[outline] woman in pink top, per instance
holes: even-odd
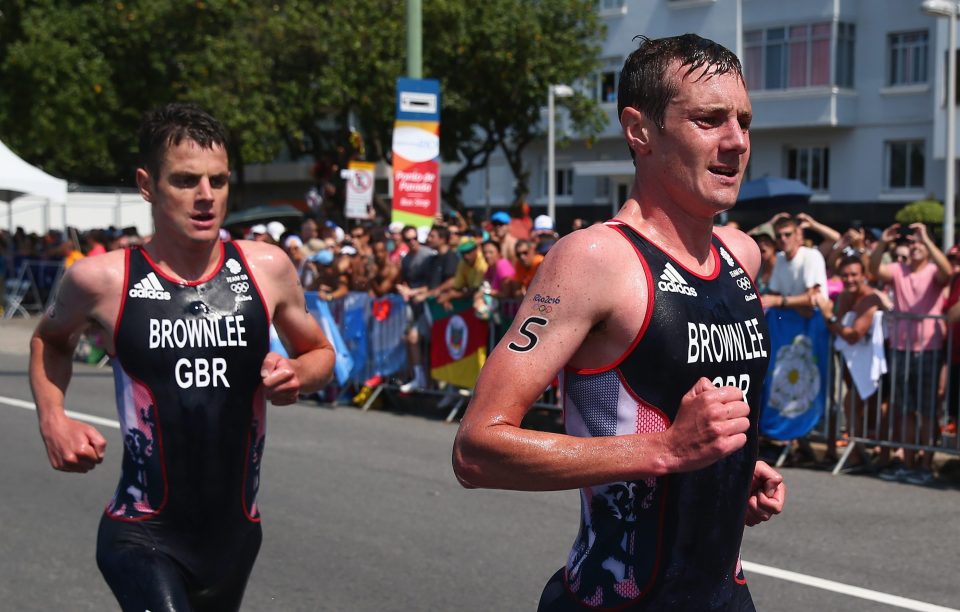
[[[484,276],[484,281],[489,282],[493,295],[498,297],[504,281],[511,279],[515,274],[514,268],[508,259],[501,257],[500,244],[494,240],[488,240],[483,243],[482,248],[483,255],[487,263],[487,270]]]

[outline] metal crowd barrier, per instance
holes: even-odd
[[[10,269],[15,271],[5,279],[4,290],[3,319],[10,319],[18,315],[28,317],[32,314],[43,312],[54,296],[64,270],[62,260],[45,260],[17,257]]]
[[[960,361],[953,363],[951,358],[960,324],[949,325],[943,315],[923,316],[900,312],[885,312],[883,316],[884,353],[888,372],[880,377],[876,391],[862,398],[847,365],[838,352],[832,352],[831,367],[831,383],[826,416],[829,423],[837,426],[827,428],[831,434],[838,429],[847,431],[846,445],[833,471],[839,474],[856,450],[865,464],[867,458],[862,450],[878,446],[884,454],[896,449],[960,455],[960,440],[956,430],[960,408]],[[828,444],[832,445],[834,436],[828,434]]]
[[[397,380],[406,381],[414,376],[409,360],[400,371],[385,373],[378,368],[377,361],[382,349],[373,341],[365,348],[357,353],[365,355],[362,368],[355,368],[356,374],[344,388],[336,384],[329,386],[325,393],[342,401],[346,393],[355,388],[359,391],[365,381],[377,375],[382,375],[382,381],[363,398],[360,408],[365,411],[370,409],[385,391],[399,392],[401,385]],[[436,397],[448,401],[444,408],[449,410],[445,420],[451,423],[466,406],[472,396],[473,389],[451,389],[431,378],[431,339],[428,333],[421,333],[416,350],[426,376],[426,385],[415,392],[419,394]],[[384,338],[383,334],[372,334],[372,328],[376,325],[372,310],[376,301],[360,293],[351,293],[344,297],[329,301],[328,305],[339,332],[343,336],[349,349],[349,329],[345,319],[352,306],[357,307],[357,300],[365,300],[363,318],[367,326],[368,338]],[[488,355],[508,329],[519,308],[520,300],[499,300],[497,305],[489,320]],[[559,392],[555,385],[547,389],[533,407],[538,410],[559,411],[560,407]],[[388,331],[392,337],[403,336],[410,325],[405,318]],[[395,301],[398,296],[392,294]]]

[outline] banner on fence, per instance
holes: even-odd
[[[339,385],[344,385],[349,379],[354,366],[353,359],[326,301],[320,300],[317,291],[304,293],[307,309],[318,322],[327,339],[333,347],[336,354],[334,371],[336,380]]]
[[[398,373],[406,367],[407,355],[406,346],[403,340],[406,321],[405,302],[401,296],[395,294],[391,294],[377,299],[373,299],[371,305],[371,320],[369,330],[369,346],[371,354],[372,374],[384,376],[389,376]]]
[[[766,313],[771,345],[771,360],[764,383],[760,433],[778,440],[791,440],[804,436],[815,427],[824,413],[826,399],[827,377],[829,357],[829,333],[822,315],[819,310],[809,319],[791,309],[769,308]]]
[[[472,299],[464,298],[452,301],[452,310],[446,310],[431,298],[427,303],[433,323],[431,330],[431,378],[440,381],[444,381],[462,388],[473,388],[486,357],[489,330],[487,322],[478,318],[473,310]]]

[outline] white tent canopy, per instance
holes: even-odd
[[[9,201],[20,195],[30,195],[44,198],[52,203],[65,204],[67,197],[67,181],[51,176],[21,159],[0,141],[0,201]]]

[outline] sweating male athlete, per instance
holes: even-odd
[[[156,234],[143,248],[131,248],[80,261],[65,274],[55,304],[45,314],[31,340],[30,380],[38,409],[41,434],[52,466],[61,471],[87,472],[102,461],[108,443],[94,427],[65,416],[64,395],[71,376],[73,351],[80,332],[91,325],[103,330],[113,362],[119,419],[124,446],[120,482],[99,524],[97,563],[123,610],[237,610],[262,539],[257,498],[265,429],[265,400],[281,406],[323,386],[330,378],[335,354],[306,308],[294,266],[279,248],[261,242],[220,242],[218,233],[227,208],[229,170],[225,131],[214,118],[193,105],[171,104],[146,114],[140,133],[140,165],[135,177],[142,196],[151,204]],[[296,359],[268,352],[270,322],[286,337]]]
[[[669,611],[753,610],[753,604],[740,568],[739,549],[744,525],[764,521],[782,509],[786,489],[779,474],[757,458],[757,429],[761,384],[767,368],[770,345],[754,280],[761,260],[753,239],[734,229],[713,226],[715,215],[734,206],[750,150],[751,105],[736,56],[717,43],[691,35],[643,41],[622,68],[618,103],[623,133],[636,165],[632,194],[612,221],[572,233],[557,243],[541,265],[511,328],[485,364],[454,444],[454,468],[463,486],[531,490],[581,489],[581,526],[566,565],[549,581],[541,597],[540,610],[616,609]],[[562,369],[565,435],[522,429],[519,424],[530,406]]]

